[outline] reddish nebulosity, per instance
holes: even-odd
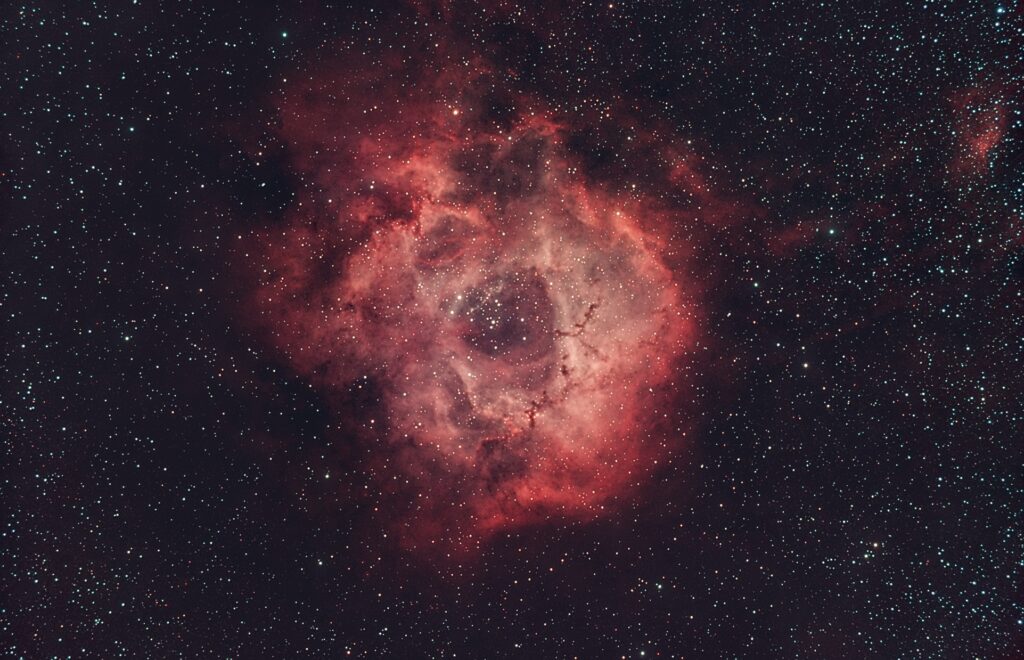
[[[251,310],[274,346],[297,371],[328,393],[343,393],[372,380],[380,396],[379,408],[342,412],[367,417],[352,423],[374,455],[368,465],[385,496],[380,508],[406,547],[472,548],[496,532],[547,520],[594,520],[639,496],[659,462],[682,448],[686,433],[674,411],[690,391],[686,365],[698,342],[698,288],[683,275],[690,250],[679,237],[679,214],[637,185],[597,183],[567,145],[573,119],[524,94],[513,94],[485,64],[465,58],[434,73],[398,60],[378,62],[358,76],[324,65],[327,72],[286,88],[281,97],[278,132],[305,184],[283,227],[258,234],[255,248],[262,280],[253,293]],[[664,162],[642,163],[703,208],[717,208],[712,191],[692,159],[674,147],[663,152]]]
[[[768,244],[773,254],[779,257],[790,257],[800,249],[810,245],[818,234],[823,223],[819,221],[809,220],[801,220],[791,224],[787,227],[774,234]]]
[[[1007,119],[1005,104],[1010,91],[1007,85],[987,84],[967,89],[954,94],[953,100],[954,122],[957,140],[956,153],[950,165],[951,173],[956,177],[961,178],[974,174],[984,173],[988,167],[992,150],[999,144],[1005,134]]]

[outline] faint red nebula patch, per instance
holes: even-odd
[[[962,90],[954,94],[952,100],[956,141],[956,150],[950,166],[950,171],[954,177],[959,178],[986,172],[990,161],[990,155],[1004,137],[1007,121],[1007,111],[1006,106],[1010,90],[1008,86],[997,84],[986,84]]]
[[[396,59],[366,65],[328,66],[280,94],[278,132],[304,185],[282,228],[260,232],[245,242],[262,280],[251,295],[250,315],[294,369],[330,395],[372,380],[381,397],[373,412],[346,408],[338,413],[367,417],[348,424],[372,450],[366,468],[376,476],[383,500],[380,510],[405,547],[467,551],[499,531],[548,520],[587,521],[612,513],[641,495],[660,462],[685,447],[687,427],[676,411],[692,394],[688,363],[699,342],[699,286],[683,274],[693,271],[682,225],[725,213],[691,153],[651,147],[664,138],[639,130],[627,139],[651,158],[639,165],[656,173],[658,196],[634,184],[597,183],[568,142],[583,127],[527,95],[509,92],[501,76],[469,57],[435,72]],[[665,185],[692,204],[685,212],[664,203]]]

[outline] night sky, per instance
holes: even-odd
[[[1018,2],[730,3],[435,2],[273,5],[138,2],[9,4],[3,11],[0,117],[0,304],[3,380],[0,389],[0,646],[9,657],[724,658],[1024,658],[1024,27]]]

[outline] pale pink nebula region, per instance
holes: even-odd
[[[660,462],[687,446],[686,424],[675,410],[685,402],[693,382],[687,366],[699,340],[699,294],[684,275],[691,250],[679,237],[680,213],[636,185],[596,182],[567,145],[572,119],[522,95],[499,114],[485,91],[491,73],[482,65],[469,74],[441,76],[400,92],[380,93],[372,76],[325,76],[285,90],[279,102],[279,134],[304,185],[282,228],[260,231],[255,238],[261,281],[253,290],[249,314],[294,369],[328,394],[346,392],[363,379],[373,379],[381,400],[372,412],[339,405],[338,415],[369,417],[348,426],[359,430],[355,440],[380,449],[365,467],[379,480],[382,497],[402,504],[380,504],[386,523],[407,548],[473,549],[495,533],[524,525],[594,519],[613,514],[643,494]],[[644,164],[664,171],[663,180],[699,200],[710,201],[708,185],[678,147],[652,152],[666,162]],[[637,143],[656,144],[654,136],[637,132]]]

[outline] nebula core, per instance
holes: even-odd
[[[356,426],[377,462],[367,468],[408,503],[389,514],[405,546],[471,547],[499,531],[543,520],[591,520],[611,512],[641,491],[662,459],[684,447],[686,430],[675,410],[690,385],[682,375],[699,336],[699,294],[682,273],[690,250],[678,237],[679,212],[633,183],[598,181],[566,144],[581,129],[569,118],[522,94],[495,94],[492,71],[478,62],[467,70],[430,77],[397,64],[378,66],[378,76],[327,75],[283,92],[279,128],[291,161],[306,185],[287,216],[284,230],[260,234],[257,245],[266,263],[253,305],[272,342],[294,368],[330,395],[371,385],[379,394],[380,414]],[[663,181],[697,200],[709,201],[706,184],[685,158],[658,152]],[[418,76],[415,92],[374,93],[383,80]],[[653,136],[636,130],[627,140],[650,145]]]

